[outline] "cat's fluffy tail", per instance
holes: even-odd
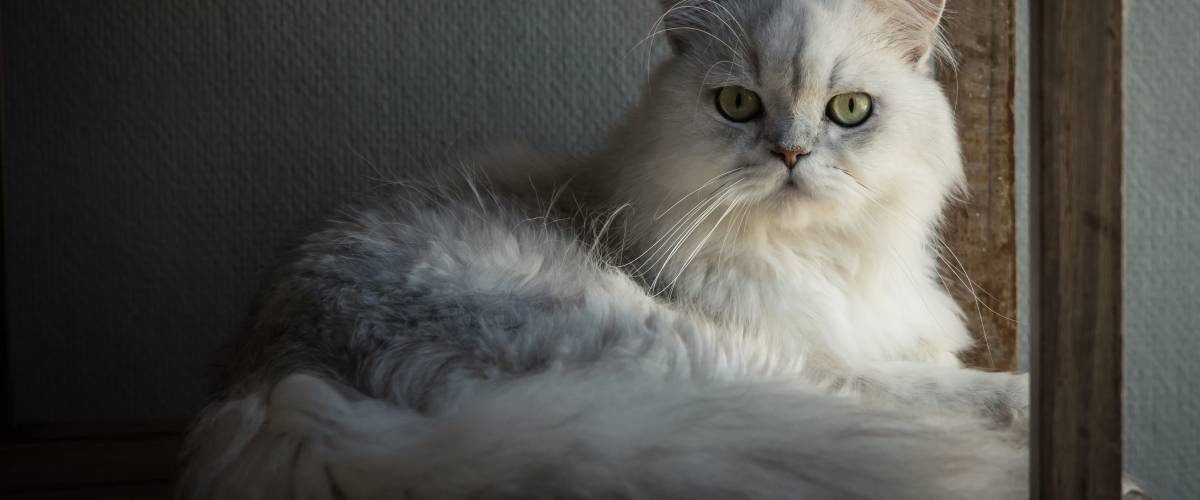
[[[816,393],[795,384],[769,382],[716,386],[614,375],[546,373],[483,391],[441,416],[426,416],[379,401],[355,398],[349,391],[309,375],[294,375],[261,392],[210,407],[189,436],[179,497],[189,499],[400,499],[619,498],[692,499],[706,498],[805,499],[1013,499],[1026,497],[1027,457],[1023,450],[973,420],[920,416],[864,407],[852,401]]]

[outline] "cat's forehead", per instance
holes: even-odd
[[[707,64],[728,60],[735,64],[742,76],[763,86],[785,88],[819,84],[835,84],[840,72],[844,73],[852,59],[871,49],[871,33],[882,24],[873,10],[859,0],[751,0],[725,3],[724,7],[712,1],[709,16],[724,18],[710,24],[713,42],[705,44]]]
[[[830,36],[827,28],[836,21],[833,15],[821,6],[809,2],[793,0],[780,0],[772,3],[769,15],[757,19],[749,35],[755,40],[752,48],[758,52],[752,58],[751,70],[760,84],[772,87],[791,88],[801,86],[807,81],[822,79],[832,68],[841,48],[840,41]]]

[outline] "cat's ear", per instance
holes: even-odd
[[[943,43],[940,27],[945,13],[946,0],[913,0],[917,14],[918,30],[917,46],[913,50],[911,57],[914,63],[921,65],[927,64],[930,57],[936,49],[937,45]]]
[[[946,7],[946,0],[882,0],[892,11],[894,20],[902,42],[908,47],[907,56],[912,63],[920,67],[927,67],[933,56],[944,49],[941,26]]]
[[[664,36],[669,42],[675,53],[686,53],[692,46],[704,37],[720,37],[729,23],[722,18],[732,15],[724,4],[725,0],[659,0],[663,13],[656,27],[656,33]]]

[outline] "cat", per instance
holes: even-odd
[[[407,181],[398,191],[345,211],[287,255],[260,293],[251,325],[230,364],[227,390],[199,416],[186,442],[179,498],[275,499],[632,498],[1007,499],[1028,498],[1028,377],[964,369],[956,356],[972,344],[959,308],[938,283],[936,237],[943,208],[964,186],[953,112],[932,72],[949,52],[939,32],[945,0],[665,0],[653,34],[669,39],[673,55],[658,68],[642,100],[603,150],[586,160],[490,154],[470,169]]]

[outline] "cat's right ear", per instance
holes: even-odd
[[[668,40],[675,53],[685,53],[701,38],[707,36],[716,36],[721,31],[712,25],[723,22],[717,16],[732,16],[727,8],[722,5],[722,0],[659,0],[663,13],[656,24],[655,36],[662,35]]]

